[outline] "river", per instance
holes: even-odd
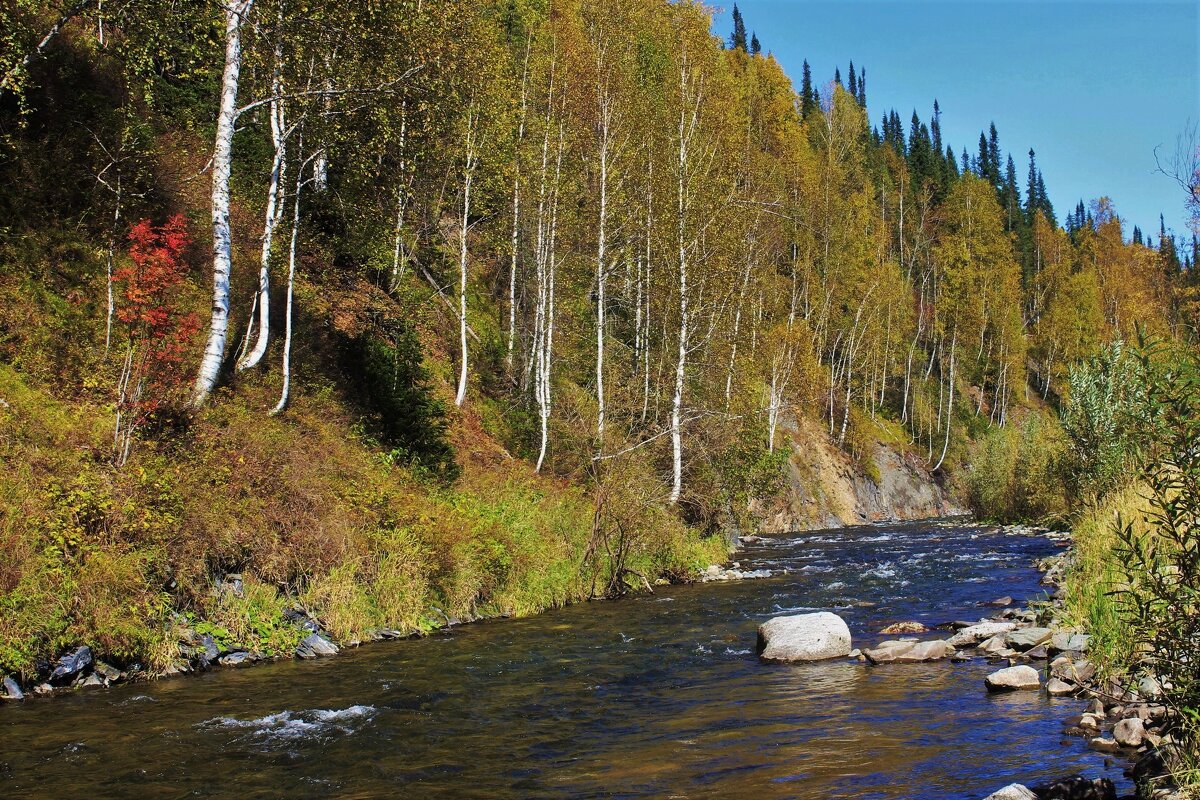
[[[1005,594],[1022,601],[1043,594],[1033,562],[1060,547],[1044,537],[948,522],[863,527],[767,537],[737,555],[743,567],[776,571],[766,579],[660,588],[655,595],[579,605],[526,619],[470,624],[420,639],[377,643],[323,661],[274,663],[0,707],[0,797],[153,798],[212,797],[468,798],[619,797],[852,798],[973,798],[1005,785],[1080,772],[1129,784],[1081,739],[1063,739],[1061,722],[1083,703],[1029,692],[989,696],[982,682],[991,667],[984,661],[872,667],[843,660],[801,665],[760,665],[754,654],[756,625],[773,615],[831,609],[846,618],[858,647],[884,639],[875,632],[890,622],[914,619],[931,625],[991,613],[982,603]]]

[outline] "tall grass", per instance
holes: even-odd
[[[662,576],[679,576],[725,557],[723,540],[698,536],[658,502],[615,495],[608,515],[620,511],[620,550],[599,547],[596,498],[573,483],[534,475],[526,463],[513,459],[467,458],[462,476],[452,484],[397,464],[390,451],[359,430],[354,417],[334,393],[311,391],[298,396],[285,417],[265,417],[270,388],[244,384],[235,398],[221,398],[192,420],[186,435],[144,441],[124,468],[116,469],[109,458],[111,417],[105,406],[84,402],[65,404],[9,366],[0,365],[0,456],[11,468],[0,484],[0,671],[34,674],[37,660],[79,643],[91,645],[99,657],[123,664],[139,662],[162,670],[179,656],[174,643],[180,614],[231,644],[270,654],[288,654],[302,633],[283,618],[290,607],[306,610],[341,642],[361,641],[382,628],[417,634],[454,618],[524,614],[621,591]],[[243,577],[241,594],[217,588],[220,577],[235,572]]]

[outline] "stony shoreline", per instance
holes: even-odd
[[[56,659],[42,661],[37,675],[25,682],[12,675],[0,676],[0,707],[7,701],[22,701],[30,697],[50,697],[126,683],[148,681],[217,669],[245,667],[253,664],[292,659],[304,660],[334,656],[346,648],[354,648],[371,642],[410,638],[471,623],[506,618],[505,614],[464,618],[447,616],[438,609],[431,609],[443,617],[439,625],[426,632],[409,632],[387,629],[375,631],[368,640],[338,643],[316,620],[298,606],[285,612],[285,619],[298,629],[299,642],[290,654],[267,654],[236,644],[226,644],[204,623],[175,614],[172,621],[179,655],[168,669],[154,673],[137,663],[118,667],[96,658],[90,646],[82,645],[69,649]],[[730,561],[727,566],[713,564],[680,583],[706,583],[763,578],[772,575],[770,570],[742,570],[739,561]],[[228,575],[216,582],[213,591],[241,593],[241,575]],[[659,579],[655,585],[669,585],[670,581]]]

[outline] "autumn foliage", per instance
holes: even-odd
[[[183,311],[178,298],[187,274],[183,256],[189,242],[184,216],[176,214],[157,227],[144,218],[130,229],[128,260],[113,272],[116,301],[115,317],[125,327],[127,338],[126,356],[118,386],[117,415],[115,438],[118,462],[122,464],[127,457],[134,432],[160,410],[174,406],[182,399],[189,373],[189,345],[200,326],[196,314]]]

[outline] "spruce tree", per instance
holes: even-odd
[[[985,133],[981,132],[979,142],[979,150],[977,162],[975,164],[975,170],[977,175],[984,178],[988,178],[991,174],[991,166],[989,162],[989,151],[987,139]]]
[[[865,67],[860,68],[858,86],[858,100],[860,105],[865,109],[867,104],[865,87],[866,75]]]
[[[1056,216],[1053,207],[1046,190],[1044,180],[1041,171],[1038,169],[1037,178],[1038,207],[1052,226],[1056,224]]]
[[[747,49],[747,41],[746,30],[742,15],[736,4],[734,4],[732,13],[733,23],[733,32],[732,32],[729,45],[731,49],[741,49],[744,53]]]
[[[998,145],[998,137],[996,128],[993,121],[989,128],[988,153],[989,180],[995,185],[1000,184],[1000,151]]]
[[[835,67],[835,71],[834,82],[839,86],[843,86],[842,80],[839,68]]]
[[[1181,266],[1178,254],[1178,250],[1174,235],[1168,235],[1165,228],[1165,219],[1160,213],[1160,224],[1159,255],[1160,263],[1165,274],[1169,277],[1177,277],[1181,271]]]
[[[933,114],[930,127],[933,148],[940,154],[943,149],[940,121],[940,108],[937,100],[935,98],[933,106]]]
[[[755,33],[752,33],[750,43],[750,53],[753,55],[757,55],[761,54],[761,45]]]
[[[806,59],[803,61],[802,74],[801,99],[801,109],[802,117],[807,118],[815,107],[814,94],[810,66]]]
[[[1037,171],[1035,159],[1035,152],[1032,147],[1028,152],[1029,160],[1029,165],[1027,177],[1026,198],[1025,210],[1027,218],[1031,224],[1038,206],[1037,177]]]
[[[855,69],[852,59],[849,63],[848,84],[847,89],[851,96],[857,99],[858,91],[857,78]]]
[[[947,144],[945,152],[945,161],[947,168],[948,178],[952,180],[959,177],[959,170],[957,160],[951,146]],[[964,157],[966,155],[964,151]]]
[[[1010,153],[1007,157],[1006,168],[1002,189],[1003,199],[1003,207],[1006,213],[1008,230],[1012,231],[1016,229],[1021,216],[1020,194],[1016,183],[1017,179],[1014,161]]]
[[[961,156],[961,166],[960,173],[965,174],[971,171],[971,164],[969,155],[967,150],[964,146]]]
[[[1141,228],[1135,225],[1133,230],[1132,239],[1132,243],[1136,245],[1143,245],[1144,243]]]

